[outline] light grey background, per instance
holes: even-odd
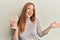
[[[10,17],[14,15],[19,15],[21,12],[23,5],[27,2],[33,2],[35,4],[36,8],[36,16],[39,20],[41,24],[42,30],[43,30],[48,27],[51,23],[55,21],[60,22],[60,0],[0,0],[0,40],[11,40],[10,29]],[[54,29],[53,29],[49,32],[50,33],[45,36],[40,39],[43,40],[60,40],[60,28],[56,28]]]

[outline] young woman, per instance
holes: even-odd
[[[15,21],[13,20],[13,21],[11,21],[11,25],[10,25],[12,29],[14,29],[13,37],[12,37],[12,40],[40,40],[40,37],[43,37],[44,35],[48,34],[49,31],[53,28],[57,28],[57,27],[60,27],[60,23],[53,22],[48,28],[45,29],[44,31],[41,30],[41,26],[40,26],[40,23],[38,19],[36,18],[36,16],[35,16],[36,14],[35,14],[35,5],[32,3],[31,2],[26,3],[23,8],[21,15],[20,15],[19,20],[18,20],[18,17],[16,17],[17,19],[15,19]],[[17,20],[18,20],[18,21]]]

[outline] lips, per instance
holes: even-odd
[[[31,12],[28,12],[29,15],[31,15]]]

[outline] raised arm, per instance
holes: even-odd
[[[12,38],[12,40],[18,40],[18,30],[17,23],[18,19],[17,16],[13,16],[11,17],[11,21],[10,26],[12,30],[13,28],[14,32]]]
[[[48,34],[49,31],[53,28],[60,28],[60,23],[54,22],[52,22],[52,23],[49,27],[44,30],[44,33],[47,34]]]
[[[47,34],[48,34],[49,31],[53,28],[60,28],[60,23],[52,22],[52,24],[47,27],[49,28],[46,28],[46,29],[42,31],[41,28],[39,20],[38,19],[37,28],[37,34],[41,37],[42,37]]]

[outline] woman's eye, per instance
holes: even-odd
[[[33,9],[29,8],[28,9],[33,11]]]
[[[28,9],[30,9],[29,7]]]

